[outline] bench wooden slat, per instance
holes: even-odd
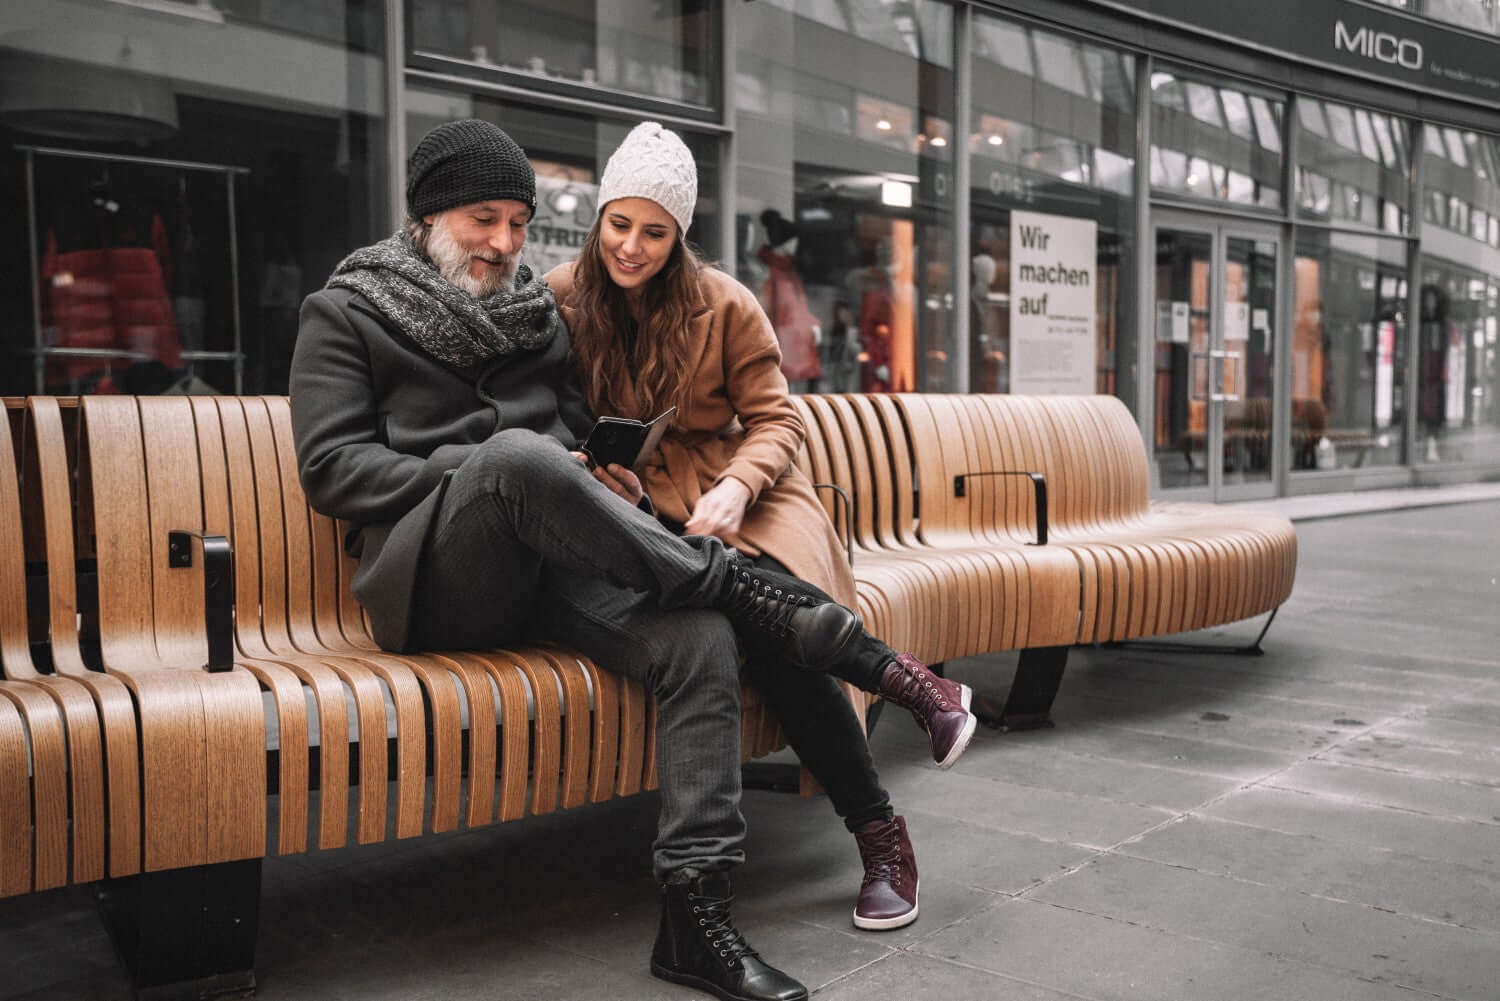
[[[98,713],[107,781],[107,817],[103,833],[107,846],[109,875],[119,877],[139,873],[142,863],[140,752],[134,698],[119,678],[87,669],[78,636],[72,487],[68,456],[77,452],[68,447],[60,407],[54,398],[27,398],[27,445],[28,491],[38,497],[43,515],[43,540],[47,556],[50,646],[56,685],[64,680],[87,690]],[[81,835],[86,844],[93,838],[91,795],[75,801],[84,804],[83,830],[75,836],[75,848]],[[87,863],[81,871],[93,870]]]
[[[278,743],[278,813],[277,852],[283,855],[306,851],[308,835],[309,721],[300,678],[284,664],[254,659],[266,653],[258,628],[248,644],[238,626],[259,621],[259,598],[247,584],[258,577],[259,547],[243,544],[247,538],[254,539],[255,511],[247,504],[232,505],[229,487],[229,458],[214,397],[193,397],[187,399],[197,443],[204,530],[228,538],[239,563],[235,575],[237,665],[251,672],[263,689],[271,692],[277,715]]]
[[[610,672],[603,671],[588,658],[579,656],[576,661],[585,673],[594,693],[594,703],[591,739],[593,752],[591,758],[587,801],[595,803],[602,802],[613,796],[620,759],[620,697],[617,676]]]
[[[32,853],[33,889],[42,890],[66,885],[68,878],[68,800],[66,742],[61,715],[56,705],[43,691],[25,682],[8,681],[0,685],[0,698],[12,704],[27,732],[31,754],[32,788],[31,830],[24,832],[23,842],[29,842]]]
[[[90,493],[98,566],[101,647],[105,669],[121,677],[135,694],[140,721],[146,833],[145,864],[148,871],[259,856],[265,849],[264,729],[258,685],[244,672],[208,674],[201,670],[201,621],[193,621],[202,608],[201,566],[189,572],[167,571],[167,527],[201,529],[201,505],[197,507],[196,443],[190,424],[181,423],[181,400],[90,397],[83,399],[80,491]],[[223,809],[231,814],[214,813],[218,833],[209,839],[209,813]],[[154,485],[158,500],[154,517],[149,497]],[[169,525],[168,518],[187,518],[186,524]],[[126,635],[131,629],[143,629],[143,635]],[[223,796],[226,783],[235,795]]]
[[[103,745],[99,717],[87,689],[71,679],[38,673],[31,659],[27,613],[22,502],[10,424],[0,434],[0,552],[16,554],[14,558],[0,561],[0,673],[0,690],[6,690],[33,732],[37,727],[48,730],[47,713],[33,695],[51,699],[62,732],[66,733],[66,772],[69,782],[63,842],[71,845],[71,866],[77,880],[101,879],[105,871],[105,825]],[[37,878],[52,878],[51,870],[40,863],[44,855],[50,857],[51,839],[58,836],[51,808],[37,808],[37,838],[49,847],[38,851]],[[39,549],[45,549],[45,535],[31,541]],[[34,450],[25,450],[34,465]]]
[[[19,712],[8,699],[0,699],[0,897],[29,893],[32,889],[32,827],[31,796],[26,731]]]

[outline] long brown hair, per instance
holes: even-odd
[[[700,280],[705,264],[680,236],[661,270],[647,281],[642,293],[639,327],[633,345],[626,333],[634,322],[625,291],[613,282],[603,264],[600,245],[601,215],[586,236],[574,272],[574,284],[569,303],[577,312],[571,335],[586,403],[595,414],[651,419],[673,404],[683,407],[690,384],[690,368],[698,354],[690,350],[691,320],[701,301]],[[622,413],[622,389],[633,371],[637,413]]]

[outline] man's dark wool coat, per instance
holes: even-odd
[[[350,523],[345,548],[360,561],[351,587],[368,613],[375,640],[386,650],[408,649],[412,600],[421,553],[449,476],[479,445],[502,428],[528,428],[573,448],[593,424],[571,374],[570,343],[564,327],[548,346],[463,370],[430,357],[357,293],[337,288],[312,293],[303,303],[290,383],[290,401],[301,483],[313,509]]]

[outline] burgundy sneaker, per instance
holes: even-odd
[[[977,720],[967,709],[973,696],[970,688],[938,676],[910,654],[902,653],[883,670],[879,685],[879,694],[893,703],[909,710],[929,736],[934,760],[944,769],[951,767],[967,747],[975,731]]]
[[[889,822],[875,821],[863,825],[854,832],[864,867],[864,875],[853,921],[857,927],[870,930],[889,930],[903,927],[915,921],[918,915],[919,878],[904,817],[896,816]]]

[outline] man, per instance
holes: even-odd
[[[292,414],[301,482],[313,508],[354,525],[346,544],[360,562],[352,584],[381,646],[391,650],[489,647],[534,639],[560,642],[650,686],[658,705],[658,767],[662,805],[653,863],[664,889],[662,918],[652,968],[661,977],[702,987],[726,999],[794,1000],[808,996],[804,986],[760,959],[731,922],[728,871],[743,860],[744,819],[740,813],[738,631],[806,667],[821,668],[835,660],[860,627],[852,611],[812,595],[793,578],[763,571],[712,537],[678,538],[642,509],[640,482],[616,465],[597,480],[570,450],[592,425],[569,374],[569,340],[550,291],[517,261],[535,205],[535,177],[523,151],[497,126],[472,119],[438,126],[422,139],[408,160],[407,222],[401,233],[351,254],[304,304],[290,378]]]

